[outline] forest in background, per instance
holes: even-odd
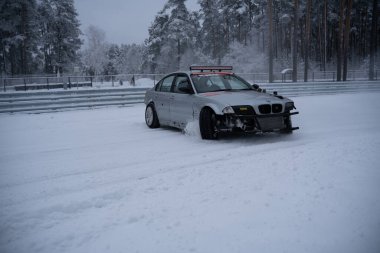
[[[377,49],[380,43],[379,6],[378,0],[199,0],[200,10],[190,12],[185,5],[186,0],[169,0],[157,14],[149,29],[149,36],[143,44],[120,45],[108,42],[106,38],[106,32],[94,26],[81,31],[73,0],[0,0],[0,72],[2,76],[12,76],[36,74],[73,73],[107,75],[141,73],[165,73],[178,70],[187,70],[191,64],[214,64],[233,65],[236,72],[249,73],[269,73],[269,81],[274,73],[286,68],[293,68],[293,79],[300,73],[304,73],[306,80],[309,71],[337,71],[337,80],[344,80],[348,69],[368,71],[369,79],[380,65]],[[86,36],[86,42],[84,46],[80,35]]]

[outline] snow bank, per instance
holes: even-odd
[[[380,163],[378,157],[380,146],[380,132],[379,123],[380,93],[303,97],[294,99],[301,114],[294,117],[294,125],[302,127],[292,135],[271,134],[247,136],[228,136],[218,141],[204,141],[200,139],[196,122],[190,123],[184,133],[170,128],[148,129],[144,122],[144,106],[112,108],[31,115],[27,114],[0,115],[0,252],[164,252],[316,252],[361,252],[372,253],[379,252],[380,216]]]

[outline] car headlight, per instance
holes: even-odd
[[[234,114],[235,113],[232,107],[230,106],[226,107],[221,111],[225,114]]]
[[[285,111],[289,111],[295,108],[294,103],[295,102],[287,102],[285,105]]]

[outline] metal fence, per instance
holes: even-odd
[[[30,76],[11,78],[5,77],[1,77],[1,86],[0,90],[4,92],[9,91],[21,91],[47,89],[75,89],[84,88],[133,87],[145,87],[143,88],[153,87],[165,74],[120,74],[118,75],[79,76],[63,76],[59,77],[53,76]],[[326,71],[324,72],[309,72],[308,81],[313,82],[335,82],[337,76],[335,71]],[[236,73],[251,82],[263,83],[267,83],[269,79],[268,73]],[[368,80],[368,72],[364,71],[348,71],[347,76],[347,81],[364,80]],[[274,73],[274,82],[291,82],[292,78],[291,74]],[[304,79],[303,73],[298,73],[298,81],[303,81]],[[378,80],[378,76],[379,70],[375,70],[375,80]]]
[[[46,89],[69,88],[78,87],[84,87],[86,86],[91,87],[93,82],[93,77],[79,76],[81,77],[73,76],[62,77],[50,76],[45,76],[41,77],[29,77],[7,78],[2,78],[2,84],[4,92],[8,90],[23,91],[29,90]]]
[[[31,76],[12,78],[1,78],[1,91],[5,92],[8,91],[20,91],[35,90],[48,89],[46,90],[55,89],[68,89],[89,88],[98,87],[96,88],[107,87],[153,87],[157,81],[161,79],[164,75],[158,74],[122,74],[120,75],[109,75],[87,76],[63,76],[59,77],[53,76]]]
[[[337,81],[337,73],[334,71],[312,71],[308,73],[308,82],[333,82]],[[269,82],[269,73],[236,73],[247,80],[260,83],[265,83]],[[368,80],[369,76],[368,71],[361,71],[353,70],[351,71],[347,71],[347,81]],[[274,74],[274,82],[292,82],[292,74],[290,73],[282,74],[279,72]],[[304,72],[297,72],[297,79],[300,83],[304,81]],[[378,80],[379,76],[380,70],[375,70],[374,80]]]

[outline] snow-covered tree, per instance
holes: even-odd
[[[370,78],[375,79],[380,60],[377,50],[380,44],[380,20],[378,16],[379,5],[378,0],[324,0],[320,1],[298,0],[217,0],[199,0],[200,11],[190,12],[186,7],[186,0],[168,0],[157,15],[149,29],[149,36],[143,45],[110,45],[101,50],[97,49],[98,57],[103,60],[97,62],[96,72],[100,74],[133,73],[141,72],[148,73],[164,73],[180,69],[187,69],[190,64],[228,64],[228,59],[244,71],[261,69],[255,66],[241,68],[243,62],[253,64],[258,61],[248,61],[248,57],[263,59],[263,53],[267,54],[265,61],[270,58],[271,69],[275,72],[294,66],[294,73],[304,71],[304,78],[307,79],[308,70],[339,70],[344,79],[348,69],[361,69],[369,72]],[[79,24],[72,0],[0,0],[0,73],[5,74],[26,74],[40,72],[53,73],[71,70],[71,65],[78,64],[78,50],[81,46]],[[91,53],[85,50],[83,59],[87,57],[87,63]],[[269,9],[273,18],[269,19]],[[341,10],[340,3],[344,4]]]
[[[40,0],[39,13],[41,40],[41,46],[44,53],[45,71],[48,73],[62,72],[70,69],[71,66],[77,63],[79,57],[77,53],[80,48],[82,43],[79,37],[81,33],[79,28],[80,24],[77,17],[78,15],[74,6],[74,0]]]
[[[118,59],[120,56],[120,47],[116,44],[111,44],[107,46],[109,47],[108,48],[106,53],[107,57],[107,61],[105,64],[105,66],[103,72],[104,75],[114,75],[118,74],[117,67],[117,63]]]
[[[375,64],[375,56],[378,45],[376,44],[378,35],[376,29],[378,17],[379,10],[377,2],[379,2],[377,0],[373,0],[372,3],[372,17],[371,28],[370,47],[370,51],[369,70],[369,80],[374,80]]]
[[[228,44],[236,40],[241,43],[247,44],[250,37],[250,32],[252,28],[252,13],[254,6],[251,1],[241,0],[221,0],[221,12],[223,17],[224,23],[223,27],[225,30],[225,40]]]
[[[145,47],[142,45],[133,44],[131,45],[121,45],[120,48],[120,53],[116,60],[116,68],[118,72],[118,73],[125,74],[133,74],[140,73],[141,71],[143,60],[143,55]]]
[[[166,30],[166,25],[169,19],[169,15],[163,10],[159,12],[156,16],[154,21],[148,30],[149,34],[148,40],[147,38],[145,42],[147,48],[144,54],[144,64],[143,66],[144,72],[148,72],[155,73],[158,66],[157,58],[159,57],[161,50],[162,44],[164,43]]]
[[[149,30],[149,37],[146,41],[147,50],[145,55],[147,59],[144,63],[145,68],[149,66],[152,72],[165,72],[177,70],[181,68],[181,58],[185,52],[195,47],[199,30],[199,26],[198,19],[194,19],[197,15],[189,12],[186,7],[185,2],[187,0],[169,0],[165,5],[163,9],[159,12]]]
[[[223,16],[220,11],[220,1],[216,0],[200,0],[199,3],[201,7],[201,13],[203,21],[201,32],[202,36],[202,45],[203,51],[206,55],[210,55],[214,60],[215,58],[220,65],[221,59],[226,52],[228,48],[225,43],[225,29],[222,24],[223,24]]]
[[[18,74],[27,74],[31,73],[35,70],[34,61],[34,56],[37,50],[36,45],[37,41],[36,18],[36,0],[2,0],[0,4],[0,72],[3,74],[9,74],[13,75]]]
[[[171,14],[167,26],[168,37],[167,46],[178,49],[175,52],[177,60],[177,69],[181,68],[180,67],[181,57],[187,48],[191,47],[195,41],[196,35],[196,28],[193,24],[194,20],[192,20],[190,14],[187,9],[185,5],[185,0],[169,0],[166,7],[169,10],[171,10]]]
[[[107,53],[108,49],[108,46],[105,39],[106,37],[105,32],[96,26],[91,25],[85,30],[85,35],[87,38],[87,44],[86,48],[83,52],[83,62],[86,68],[90,74],[98,75],[102,73],[107,63],[108,59]]]

